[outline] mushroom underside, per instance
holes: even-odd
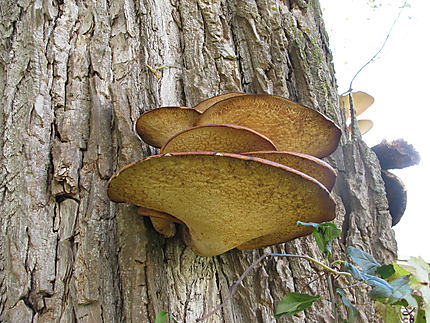
[[[282,240],[275,243],[284,242],[310,233],[309,228],[297,226],[296,221],[313,222],[331,221],[335,215],[335,204],[326,188],[314,179],[284,166],[262,159],[233,154],[187,153],[172,153],[167,156],[163,155],[152,156],[126,167],[111,178],[108,188],[108,195],[113,201],[130,203],[169,214],[186,224],[189,234],[188,245],[198,254],[204,256],[214,256],[244,244],[249,241],[263,236],[280,235],[280,228],[285,228],[282,232]]]

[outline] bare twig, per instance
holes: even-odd
[[[373,55],[371,59],[366,62],[356,73],[353,77],[350,83],[349,87],[350,88],[341,95],[344,95],[351,92],[353,83],[356,78],[365,67],[366,67],[374,61],[384,48],[387,43],[387,42],[391,35],[393,30],[399,19],[404,8],[406,8],[408,4],[408,0],[406,0],[402,6],[401,6],[398,14],[391,26],[382,45],[377,52]]]
[[[345,272],[340,272],[332,268],[331,268],[317,260],[313,258],[306,255],[285,254],[269,253],[265,253],[257,259],[252,263],[232,286],[229,290],[229,294],[224,301],[212,310],[203,316],[197,319],[196,322],[200,322],[208,318],[225,306],[231,299],[237,290],[237,289],[246,276],[248,275],[250,271],[257,267],[260,262],[267,257],[271,256],[276,257],[276,256],[281,257],[292,257],[305,259],[309,261],[313,262],[317,264],[327,271],[335,275],[352,277],[351,273]]]
[[[266,253],[265,253],[251,264],[239,278],[232,286],[229,290],[229,294],[225,300],[215,308],[211,311],[195,321],[199,322],[202,321],[206,319],[218,311],[223,307],[225,306],[228,301],[232,298],[240,284],[250,271],[256,267],[262,260],[271,255],[272,254]]]

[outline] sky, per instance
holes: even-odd
[[[420,256],[430,263],[430,213],[429,209],[430,195],[430,134],[425,130],[430,130],[430,100],[427,96],[429,92],[430,60],[430,42],[428,41],[430,0],[408,0],[408,7],[404,8],[384,48],[375,61],[364,69],[353,83],[353,90],[367,92],[375,98],[375,102],[367,111],[360,115],[357,119],[371,119],[374,123],[373,129],[363,136],[363,140],[371,147],[385,139],[389,141],[402,138],[414,146],[421,156],[421,161],[419,165],[391,171],[401,178],[407,189],[407,204],[406,211],[399,224],[394,227],[400,259],[406,259],[412,256]],[[379,1],[361,0],[320,0],[333,54],[339,93],[346,91],[353,76],[378,50],[384,41],[405,0],[383,0]]]

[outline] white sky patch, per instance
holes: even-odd
[[[430,21],[428,17],[430,10],[430,0],[409,0],[410,8],[404,9],[385,47],[376,60],[362,71],[353,84],[353,89],[364,91],[375,97],[375,102],[368,110],[357,118],[362,119],[372,119],[375,127],[362,137],[370,147],[379,143],[384,139],[391,140],[402,138],[414,146],[421,156],[420,165],[393,171],[404,183],[407,189],[408,199],[406,212],[398,225],[394,227],[399,250],[399,258],[403,259],[412,256],[422,256],[426,261],[430,261],[430,213],[429,209],[430,195],[430,143],[430,98],[429,82],[430,72],[430,48],[428,37],[430,30]],[[389,1],[383,0],[380,8],[371,8],[367,0],[320,0],[334,58],[339,93],[346,91],[353,76],[377,51],[381,46],[404,1],[394,0]]]

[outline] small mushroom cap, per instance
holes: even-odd
[[[314,179],[288,167],[262,159],[234,154],[190,153],[173,153],[153,156],[127,166],[109,180],[107,194],[112,201],[130,203],[170,214],[185,223],[189,232],[188,244],[198,254],[204,256],[214,256],[225,252],[255,238],[275,232],[285,227],[284,241],[293,239],[310,233],[309,228],[297,226],[296,221],[315,222],[331,221],[335,215],[335,204],[326,188]]]
[[[173,237],[176,233],[176,227],[174,223],[184,224],[183,222],[166,213],[161,212],[143,207],[139,207],[137,211],[138,215],[146,216],[150,217],[150,219],[155,230],[167,238]]]
[[[335,170],[327,163],[313,156],[305,154],[292,152],[280,151],[259,151],[253,152],[242,153],[247,156],[262,158],[273,162],[285,165],[305,174],[312,177],[325,186],[328,190],[332,189],[335,183],[337,174]]]
[[[374,124],[372,120],[364,119],[359,119],[361,120],[357,120],[359,130],[362,135],[366,134],[366,133],[372,129]],[[349,132],[351,132],[351,125],[349,125],[348,128]]]
[[[138,118],[136,125],[136,130],[142,140],[148,144],[158,148],[163,146],[170,138],[179,132],[192,127],[196,120],[200,115],[200,113],[192,108],[184,107],[162,107],[144,113]]]
[[[317,111],[306,107],[284,98],[270,95],[262,95],[248,95],[230,98],[219,102],[213,105],[200,116],[196,121],[196,125],[200,125],[218,123],[227,123],[241,125],[252,129],[268,137],[276,146],[280,150],[300,152],[319,157],[324,157],[332,153],[336,149],[340,139],[341,131],[333,122]]]
[[[172,238],[176,233],[176,227],[174,223],[168,220],[160,218],[155,217],[151,217],[150,219],[153,226],[155,230],[167,238]]]
[[[361,114],[371,106],[374,102],[374,98],[370,95],[366,93],[361,91],[356,91],[358,92],[352,92],[353,102],[354,100],[354,105],[356,113],[357,116]],[[340,105],[345,111],[346,117],[349,118],[350,116],[350,107],[349,96],[347,95],[343,95],[345,96],[340,96],[339,101],[340,99]]]
[[[403,215],[406,209],[407,201],[407,193],[406,188],[402,181],[397,176],[390,172],[386,170],[382,170],[381,174],[384,181],[387,197],[389,208],[390,214],[392,218],[392,226],[394,226],[399,222]]]
[[[232,92],[228,93],[212,97],[203,101],[202,101],[195,106],[193,108],[201,113],[205,111],[214,104],[218,102],[229,98],[238,96],[247,95],[246,93],[240,92]]]
[[[176,152],[195,152],[199,151],[218,152],[240,153],[257,150],[276,150],[275,145],[266,137],[251,129],[237,125],[221,124],[211,124],[191,128],[179,133],[170,139],[161,149],[161,153]]]

